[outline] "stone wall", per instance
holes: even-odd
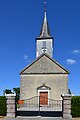
[[[24,100],[25,99],[32,98],[30,97],[38,96],[38,92],[37,88],[43,85],[43,83],[46,83],[44,84],[52,89],[49,91],[49,98],[52,99],[57,100],[61,99],[61,96],[64,92],[65,94],[68,93],[68,77],[67,79],[68,75],[66,74],[60,74],[62,75],[58,74],[52,74],[54,75],[45,74],[39,75],[33,74],[35,75],[21,75],[21,79],[20,94],[20,99]]]

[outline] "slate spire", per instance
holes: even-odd
[[[44,17],[41,29],[39,37],[42,38],[46,38],[51,37],[50,31],[47,18],[46,6],[46,2],[44,2]]]

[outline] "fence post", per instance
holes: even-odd
[[[62,97],[63,101],[62,99],[62,114],[64,119],[71,119],[72,118],[71,113],[71,99],[72,95],[70,94],[63,94]]]
[[[7,117],[14,117],[15,119],[16,115],[16,109],[15,96],[17,95],[13,94],[5,94],[6,98],[7,111]]]

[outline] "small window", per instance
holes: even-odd
[[[43,41],[43,48],[46,48],[46,41]]]

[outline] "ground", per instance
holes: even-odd
[[[14,119],[16,118],[9,118],[9,119],[3,116],[0,116],[0,120],[13,120],[11,119],[16,120],[42,120],[40,119],[45,120],[63,120],[60,118],[61,119],[57,118],[59,119],[55,118],[54,119],[52,118],[48,118],[42,117],[44,118],[38,117],[32,117],[34,118],[30,117],[24,118],[25,119],[18,117],[20,118]],[[79,118],[72,118],[72,120],[80,120],[80,116]]]
[[[72,118],[72,120],[80,120],[80,118]]]

